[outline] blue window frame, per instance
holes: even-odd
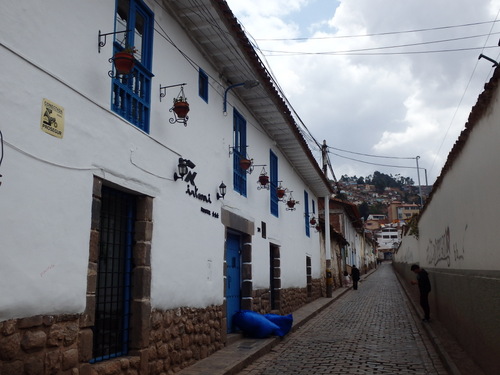
[[[199,81],[198,79],[199,87],[199,95],[204,101],[208,103],[208,76],[200,67],[199,72]]]
[[[304,191],[304,210],[305,226],[305,230],[306,236],[310,237],[310,224],[309,205],[309,200],[307,191]]]
[[[247,174],[245,170],[240,167],[240,159],[246,156],[246,121],[242,115],[234,108],[233,115],[233,134],[234,138],[233,155],[233,182],[234,190],[243,196],[247,197]]]
[[[112,79],[111,102],[111,109],[118,114],[145,132],[149,133],[150,110],[151,100],[151,79],[153,75],[151,71],[153,38],[153,26],[154,16],[150,9],[140,0],[116,0],[115,31],[114,52],[118,52],[127,47],[135,47],[136,51],[134,55],[136,61],[133,71],[127,75],[117,75]]]
[[[270,211],[273,216],[279,217],[278,196],[277,197],[278,177],[278,158],[276,154],[275,155],[271,149],[270,152]]]

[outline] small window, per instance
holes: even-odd
[[[234,108],[233,117],[233,134],[234,138],[233,157],[233,186],[235,191],[246,197],[247,195],[247,172],[240,165],[240,159],[246,156],[246,121],[242,115]]]
[[[310,237],[310,224],[309,201],[308,195],[307,191],[304,191],[304,208],[305,228],[305,232],[307,237]]]
[[[208,103],[208,76],[200,67],[199,72],[199,95],[204,101]]]
[[[278,197],[277,193],[278,181],[278,160],[277,155],[270,151],[270,210],[272,215],[279,217]]]

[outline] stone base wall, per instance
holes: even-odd
[[[166,311],[154,310],[151,315],[151,327],[149,347],[149,375],[156,375],[177,372],[212,354],[225,346],[226,338],[226,320],[223,306],[212,306],[204,309],[186,308],[181,308]]]
[[[308,288],[297,288],[281,289],[280,291],[279,304],[280,308],[274,311],[271,310],[270,295],[269,289],[265,289],[253,290],[252,310],[261,314],[274,313],[284,315],[289,314],[306,304],[316,299],[326,296],[326,283],[324,279],[313,279],[310,288],[310,294],[308,297]]]
[[[156,375],[176,372],[212,354],[225,346],[226,338],[226,322],[223,306],[212,306],[204,309],[184,308],[165,311],[154,310],[151,315],[151,329],[149,333],[149,345],[146,349],[138,351],[131,348],[128,356],[121,357],[92,364],[88,363],[92,355],[92,330],[81,327],[82,315],[38,316],[0,322],[0,375],[46,375],[50,374],[67,375],[117,375],[121,374],[134,375],[145,374]]]
[[[257,313],[264,314],[271,313],[270,290],[268,289],[260,289],[258,290],[253,290],[252,311],[259,312]]]
[[[38,316],[20,319],[16,319],[0,322],[0,374],[4,375],[24,374],[28,375],[43,374],[75,374],[79,366],[80,357],[79,344],[79,315],[63,315],[61,316]]]

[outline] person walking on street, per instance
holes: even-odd
[[[420,304],[424,312],[424,318],[422,319],[425,323],[430,321],[430,308],[428,300],[428,296],[431,290],[431,286],[428,274],[423,268],[420,268],[417,264],[413,264],[410,269],[417,275],[417,281],[413,280],[410,282],[414,285],[418,285],[420,293]]]
[[[351,276],[353,284],[353,289],[356,290],[358,289],[358,282],[360,278],[360,272],[358,268],[357,269],[355,265],[353,265],[351,271]]]

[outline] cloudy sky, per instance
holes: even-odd
[[[367,176],[377,170],[384,173],[412,177],[417,184],[416,157],[419,156],[421,184],[425,184],[425,172],[430,185],[438,177],[450,150],[464,127],[471,109],[492,73],[492,62],[478,58],[481,53],[497,61],[500,57],[500,15],[500,0],[241,0],[227,0],[230,7],[260,52],[260,56],[279,83],[292,106],[315,139],[321,144],[325,139],[330,151],[329,155],[337,180],[343,175]]]

